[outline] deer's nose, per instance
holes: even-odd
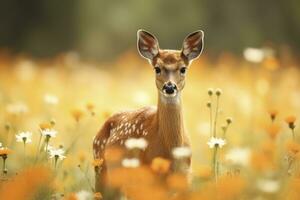
[[[175,92],[177,88],[177,87],[174,83],[170,82],[168,82],[164,84],[163,89],[165,92],[166,93],[170,95],[175,93]]]

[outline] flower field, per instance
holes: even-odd
[[[253,199],[257,200],[272,199],[300,199],[300,139],[298,126],[300,114],[300,65],[290,53],[284,52],[274,54],[274,50],[246,49],[243,56],[238,57],[228,53],[224,53],[213,59],[204,54],[190,66],[187,72],[187,81],[182,96],[185,126],[191,138],[192,148],[192,173],[191,180],[187,180],[181,173],[168,174],[170,162],[162,158],[155,158],[150,166],[141,166],[137,160],[123,159],[123,166],[112,174],[112,185],[121,189],[130,200],[167,199],[182,200],[215,199],[219,200],[236,199]],[[93,139],[105,120],[112,114],[121,110],[134,109],[149,105],[157,105],[157,90],[155,86],[153,68],[139,56],[136,50],[128,50],[111,63],[88,62],[81,59],[79,55],[73,52],[64,54],[50,60],[35,60],[21,56],[17,57],[0,55],[0,167],[0,199],[6,200],[33,199],[64,199],[73,200],[103,199],[103,195],[94,190],[94,167],[101,167],[101,160],[94,160],[92,147]],[[175,157],[179,159],[190,153],[188,149],[174,149]],[[136,144],[128,141],[127,146],[132,149],[138,144],[145,148],[147,141],[140,141]],[[112,160],[120,156],[117,152],[112,152]],[[115,199],[113,193],[111,199]]]

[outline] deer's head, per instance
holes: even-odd
[[[166,50],[160,49],[158,41],[155,36],[148,32],[143,30],[138,30],[137,34],[138,40],[137,42],[138,50],[142,57],[146,58],[150,63],[152,65],[156,75],[156,85],[158,90],[163,97],[168,98],[172,98],[177,96],[184,87],[185,83],[185,77],[189,66],[191,61],[199,57],[202,51],[203,47],[203,39],[204,35],[203,31],[199,30],[194,32],[190,34],[184,39],[182,49],[180,50]]]

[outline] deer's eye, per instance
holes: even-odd
[[[159,67],[155,67],[154,69],[156,74],[159,75],[161,73],[161,69]]]
[[[186,67],[182,67],[180,70],[180,72],[181,74],[185,74],[186,72]]]

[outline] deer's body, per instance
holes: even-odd
[[[157,107],[145,107],[138,110],[118,113],[109,118],[104,124],[100,131],[95,138],[93,143],[94,157],[98,159],[104,159],[104,164],[100,171],[96,171],[96,189],[100,191],[105,183],[107,169],[105,151],[112,147],[124,148],[125,141],[129,138],[138,138],[142,137],[147,140],[148,144],[147,148],[140,154],[140,160],[143,164],[147,164],[151,163],[152,159],[156,157],[162,157],[173,161],[172,149],[176,147],[189,146],[189,140],[184,127],[181,102],[181,91],[184,87],[185,71],[191,61],[200,55],[202,48],[203,31],[199,31],[191,34],[185,39],[182,51],[164,50],[160,50],[156,38],[149,33],[144,31],[138,31],[138,47],[139,51],[143,57],[147,58],[154,67],[156,74],[156,85],[158,89],[158,100]]]

